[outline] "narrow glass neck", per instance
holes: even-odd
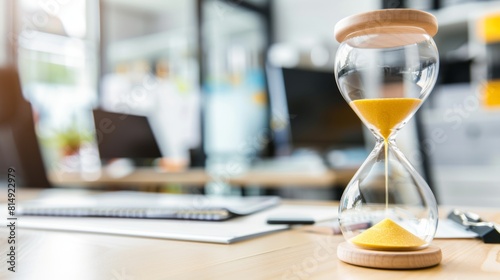
[[[390,135],[392,136],[387,139],[384,139],[384,138],[378,135],[376,135],[376,146],[383,145],[386,143],[391,146],[396,146],[396,142],[395,139],[396,139],[395,135]]]
[[[374,135],[375,136],[377,145],[379,144],[383,144],[386,142],[391,145],[395,145],[397,143],[395,142],[396,136],[396,132],[394,132],[387,138],[382,137],[378,132],[375,132]]]

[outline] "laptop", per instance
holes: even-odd
[[[168,219],[214,221],[223,221],[234,217],[252,214],[269,208],[278,205],[280,201],[279,197],[269,196],[241,197],[208,196],[193,194],[176,194],[150,193],[131,191],[117,191],[91,195],[72,196],[66,199],[41,199],[21,204],[17,212],[19,215],[36,216],[95,217],[131,218],[154,219]]]
[[[105,111],[100,109],[96,109],[92,111],[96,131],[96,135],[100,157],[103,159],[122,158],[159,158],[162,156],[160,150],[149,123],[147,117],[135,115]]]

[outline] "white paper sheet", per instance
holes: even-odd
[[[435,235],[435,238],[443,239],[462,238],[474,238],[478,237],[477,233],[465,229],[459,225],[452,221],[448,219],[440,219],[438,224],[438,228]]]
[[[207,242],[220,243],[230,243],[273,232],[288,229],[287,225],[267,225],[266,220],[269,215],[291,215],[298,214],[311,217],[316,221],[322,221],[335,218],[337,214],[337,207],[294,205],[281,205],[274,208],[251,215],[237,218],[222,222],[189,221],[175,220],[134,219],[116,218],[84,218],[62,217],[22,216],[18,217],[18,229],[26,228],[101,233],[134,236]]]

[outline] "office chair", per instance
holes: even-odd
[[[45,188],[50,186],[45,172],[45,168],[37,139],[31,106],[23,97],[18,74],[16,68],[0,68],[0,179],[3,179],[7,172],[7,168],[11,167],[15,169],[16,179],[16,185],[24,187]]]

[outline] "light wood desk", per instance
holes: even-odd
[[[500,244],[483,244],[481,240],[469,239],[436,240],[432,242],[443,250],[443,259],[441,264],[435,267],[419,270],[381,270],[358,267],[343,263],[336,256],[336,250],[339,243],[344,241],[342,236],[323,233],[314,233],[303,226],[292,230],[275,233],[229,245],[203,243],[122,236],[22,229],[17,229],[18,251],[17,273],[7,272],[5,263],[1,265],[0,279],[90,279],[94,280],[185,279],[384,279],[500,279]],[[490,221],[500,222],[500,209],[473,209]],[[5,226],[2,227],[0,238],[1,253],[4,257],[7,253]],[[37,193],[21,191],[22,196],[26,199],[33,197]],[[322,204],[335,205],[334,203],[311,202],[310,204]]]

